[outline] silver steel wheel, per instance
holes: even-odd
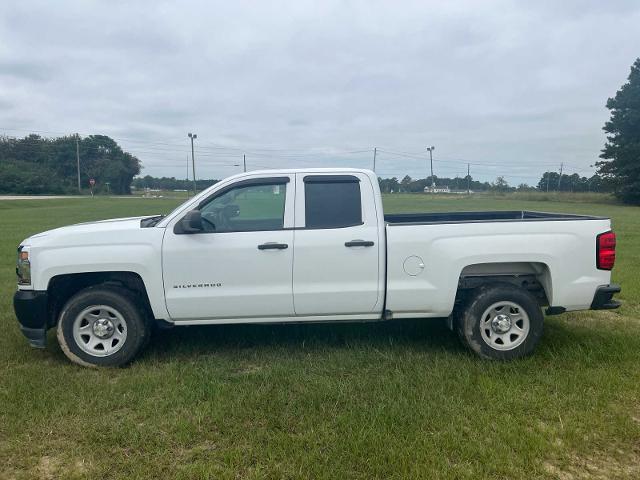
[[[127,338],[127,324],[122,314],[112,307],[105,305],[95,305],[86,308],[78,314],[73,323],[73,336],[76,343],[80,349],[93,356],[104,357],[114,354],[122,348]]]
[[[483,314],[480,321],[480,330],[482,338],[487,345],[496,350],[505,351],[511,350],[522,344],[528,336],[530,328],[530,321],[525,309],[516,303],[508,301],[501,301],[494,304],[487,308]]]

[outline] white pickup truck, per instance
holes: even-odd
[[[33,346],[45,347],[47,329],[57,326],[57,338],[65,354],[76,363],[89,366],[117,366],[129,363],[145,344],[154,326],[250,323],[367,321],[445,317],[470,349],[484,358],[511,359],[532,353],[543,332],[543,305],[550,315],[574,310],[618,308],[613,296],[621,287],[609,283],[615,258],[615,238],[608,218],[522,211],[470,212],[384,215],[378,180],[372,171],[357,169],[262,170],[229,177],[190,199],[166,216],[126,218],[74,225],[40,233],[24,240],[18,249],[18,287],[13,304],[23,332]]]

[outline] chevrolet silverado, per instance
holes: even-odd
[[[620,305],[612,296],[621,289],[610,282],[615,256],[615,238],[609,218],[525,211],[469,212],[384,215],[377,175],[365,169],[301,169],[248,172],[228,178],[193,197],[166,216],[137,217],[78,224],[33,235],[20,243],[17,261],[18,289],[14,297],[14,308],[22,331],[33,347],[45,347],[47,330],[56,327],[59,346],[72,361],[85,366],[119,366],[129,363],[148,341],[152,327],[213,324],[400,320],[407,318],[445,318],[472,352],[489,359],[513,359],[532,353],[542,336],[545,306],[548,314],[587,309],[610,309]]]

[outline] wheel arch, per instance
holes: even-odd
[[[553,298],[552,277],[550,268],[546,263],[537,261],[523,261],[521,262],[496,262],[476,263],[467,265],[461,270],[458,280],[458,287],[456,302],[465,296],[465,293],[478,287],[484,285],[498,283],[506,283],[517,286],[533,293],[541,305],[552,305]]]
[[[146,286],[143,279],[138,273],[129,271],[106,271],[102,272],[93,272],[75,273],[56,275],[49,280],[47,290],[49,301],[49,327],[55,326],[61,311],[67,301],[75,294],[87,288],[98,286],[122,288],[135,295],[148,318],[153,319],[154,315],[150,302]]]

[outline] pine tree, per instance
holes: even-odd
[[[628,78],[628,82],[621,87],[613,98],[608,99],[606,106],[611,112],[610,120],[605,123],[603,129],[607,134],[607,141],[600,156],[604,161],[598,162],[599,172],[602,176],[612,179],[616,186],[616,195],[626,203],[636,204],[640,205],[640,58],[637,58],[631,68],[631,72]]]

